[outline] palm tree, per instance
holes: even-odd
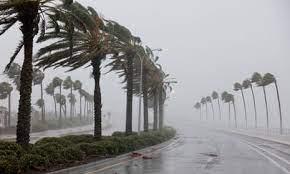
[[[201,105],[198,101],[194,106],[194,108],[200,111],[200,120],[202,120],[202,116]]]
[[[247,129],[247,111],[245,99],[244,95],[243,86],[239,83],[235,83],[234,86],[234,91],[241,91],[243,101],[244,109],[245,119],[246,127]]]
[[[59,87],[59,95],[62,96],[62,90],[61,92],[63,80],[58,77],[55,77],[52,82],[54,87],[54,88]],[[62,111],[61,113],[62,106],[62,102],[58,102],[59,104],[59,123],[61,127],[62,117]],[[57,102],[57,97],[56,100]]]
[[[79,103],[80,108],[79,110],[80,114],[79,112],[80,120],[82,119],[82,97],[81,93],[82,87],[82,83],[78,80],[76,80],[73,84],[74,90],[78,90],[79,94],[80,99],[79,97],[80,105]]]
[[[45,104],[43,99],[38,99],[35,104],[37,106],[42,110],[42,107],[43,109]],[[42,121],[43,121],[43,120],[42,119]]]
[[[69,67],[73,70],[90,64],[93,69],[93,75],[95,83],[94,95],[95,123],[94,136],[97,138],[101,138],[102,131],[101,126],[101,110],[102,106],[100,85],[101,69],[101,64],[108,54],[113,54],[116,52],[111,50],[115,47],[108,44],[114,45],[114,41],[115,37],[110,36],[108,33],[109,29],[107,29],[102,19],[101,19],[93,8],[89,7],[87,9],[75,1],[67,10],[74,16],[78,16],[75,18],[71,17],[58,19],[59,22],[68,27],[63,27],[60,25],[51,26],[51,32],[45,36],[54,39],[58,39],[54,43],[44,47],[38,52],[37,65],[42,66],[46,68],[55,66],[56,67],[60,67],[62,66]],[[59,27],[63,35],[59,36],[59,30],[54,30]],[[46,39],[40,39],[39,42],[46,41]],[[52,54],[47,54],[52,51]]]
[[[70,95],[68,95],[72,97],[73,95],[74,97],[73,92],[73,83],[74,83],[69,75],[64,81],[63,84],[63,88],[67,90],[70,89]],[[73,103],[71,102],[70,103],[70,118],[72,118],[73,107]],[[73,100],[70,99],[70,101],[73,101]]]
[[[224,91],[221,95],[222,101],[224,101],[224,103],[228,103],[228,108],[229,114],[228,121],[229,119],[229,124],[230,126],[231,116],[231,101],[229,97],[227,96],[229,95],[228,92]]]
[[[7,125],[4,125],[10,127],[11,125],[11,92],[13,91],[13,87],[8,83],[7,82],[3,82],[1,83],[0,84],[0,98],[1,100],[9,98],[8,99],[8,120]]]
[[[211,105],[213,117],[213,121],[215,116],[214,109],[211,97],[209,96],[207,96],[206,99],[207,103],[210,103]]]
[[[70,116],[71,121],[73,116],[74,116],[74,112],[75,108],[76,98],[74,94],[72,93],[70,93],[70,95],[69,93],[67,97],[69,98],[69,101],[71,105],[71,110],[72,114],[71,112]]]
[[[266,85],[264,84],[262,75],[259,73],[255,72],[252,76],[251,80],[253,84],[254,82],[258,87],[262,87],[263,89],[265,104],[266,112],[267,128],[268,130],[269,128],[269,115],[268,106],[267,97],[266,88],[265,90]]]
[[[33,72],[33,84],[36,85],[40,85],[41,91],[41,98],[40,98],[43,104],[41,106],[42,106],[41,109],[42,117],[41,117],[43,122],[45,122],[45,104],[43,94],[43,81],[45,76],[43,72],[42,71],[38,69],[34,69]],[[37,105],[39,106],[41,105]]]
[[[55,88],[52,82],[50,83],[49,84],[45,89],[46,93],[51,96],[53,97],[54,104],[55,114],[56,119],[57,117],[57,110],[56,106],[57,108],[56,104],[55,93]]]
[[[232,102],[234,111],[235,124],[235,128],[237,128],[237,115],[235,102],[234,95],[230,94],[228,94],[228,100],[230,100]]]
[[[280,128],[280,134],[283,134],[283,121],[282,116],[281,105],[279,91],[277,81],[274,75],[270,73],[266,73],[263,77],[263,85],[266,86],[271,84],[274,83],[275,85],[277,97],[278,102],[279,112]]]
[[[61,95],[58,93],[55,95],[57,103],[59,103],[61,108],[60,112],[62,110],[64,114],[64,115],[66,119],[66,97],[63,95]]]
[[[255,95],[253,89],[252,83],[251,80],[247,79],[243,81],[242,85],[244,89],[246,89],[250,88],[251,90],[253,101],[255,116],[255,128],[257,128],[257,117],[256,102]]]
[[[206,106],[206,120],[208,120],[208,111],[207,102],[205,97],[204,96],[201,100],[200,104],[201,102],[201,104]]]
[[[10,66],[9,70],[5,72],[4,72],[8,77],[8,78],[12,80],[15,85],[17,90],[19,91],[20,89],[20,81],[21,67],[20,65],[16,63],[12,63]]]
[[[20,75],[20,96],[18,112],[18,118],[16,136],[17,134],[16,141],[17,143],[25,146],[29,144],[30,125],[31,115],[30,117],[31,109],[32,77],[33,69],[32,61],[33,51],[33,40],[35,36],[41,27],[42,34],[45,30],[45,20],[43,16],[43,18],[40,27],[38,26],[42,16],[47,15],[49,18],[51,14],[56,11],[60,11],[61,6],[55,7],[54,6],[59,3],[64,4],[60,1],[52,0],[23,1],[7,0],[0,3],[0,35],[4,34],[7,31],[13,27],[17,22],[21,23],[20,31],[22,32],[22,38],[14,53],[10,59],[9,64],[5,67],[7,72],[14,60],[24,46],[24,56],[21,74]],[[71,1],[65,1],[65,3],[69,3]]]
[[[221,121],[221,112],[220,101],[219,94],[215,91],[214,90],[211,96],[213,100],[217,100],[218,104],[219,112],[219,117]]]

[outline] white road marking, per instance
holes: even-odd
[[[268,155],[264,154],[267,153],[275,157],[284,162],[287,161],[286,163],[289,164],[289,161],[286,160],[274,154],[273,153],[259,147],[255,145],[248,142],[245,143],[251,148],[251,149],[255,151],[262,156],[268,160],[272,163],[278,168],[287,174],[290,174],[290,171],[284,167],[282,166],[276,161]],[[264,152],[266,153],[263,153]]]

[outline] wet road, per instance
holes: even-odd
[[[179,129],[179,139],[164,149],[160,152],[156,152],[152,154],[153,159],[134,159],[120,163],[116,165],[102,168],[98,167],[82,168],[66,173],[107,174],[192,174],[264,174],[280,174],[289,173],[290,159],[290,147],[287,146],[258,139],[239,136],[234,136],[230,134],[209,130],[202,128],[193,128],[190,126]]]

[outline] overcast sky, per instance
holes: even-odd
[[[115,20],[131,29],[134,34],[141,37],[143,43],[153,48],[162,48],[163,52],[158,54],[165,71],[180,82],[176,86],[166,109],[166,116],[170,121],[177,120],[191,120],[198,115],[192,106],[203,96],[210,95],[213,90],[220,92],[227,90],[232,92],[233,82],[240,82],[256,71],[261,73],[270,72],[277,77],[281,92],[283,115],[287,122],[285,126],[290,125],[290,108],[290,85],[289,81],[290,67],[289,61],[290,55],[290,1],[286,0],[182,0],[175,1],[171,0],[120,0],[79,0],[85,5],[89,5],[93,7],[106,18]],[[121,87],[119,80],[114,73],[103,76],[102,81],[103,102],[104,110],[113,112],[113,117],[118,120],[125,117],[125,94]],[[0,66],[2,70],[20,37],[19,29],[15,29],[0,38],[2,62]],[[274,87],[268,87],[271,122],[273,126],[277,127],[278,111]],[[93,82],[89,77],[90,68],[76,71],[71,74],[74,79],[81,79],[85,84],[86,89],[92,91],[93,87]],[[262,92],[260,88],[256,88],[259,116],[260,121],[265,119],[265,113]],[[46,75],[47,83],[58,73],[60,77],[66,77],[62,69],[55,71],[49,70]],[[253,118],[252,102],[249,90],[246,95],[249,117]],[[243,116],[241,98],[238,92],[237,97],[239,119],[242,123]],[[33,98],[36,101],[39,88],[35,86]],[[134,111],[135,117],[137,112],[137,106],[135,102]],[[52,103],[51,99],[47,96],[47,103]],[[21,62],[22,54],[17,61]]]

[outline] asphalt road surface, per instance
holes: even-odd
[[[143,158],[126,160],[120,163],[103,167],[91,165],[90,168],[84,167],[75,169],[69,172],[59,172],[63,173],[110,174],[281,174],[290,173],[290,147],[288,146],[259,139],[234,135],[195,126],[187,125],[178,130],[179,134],[179,139],[175,141],[161,150],[148,155],[153,159],[141,159]]]

